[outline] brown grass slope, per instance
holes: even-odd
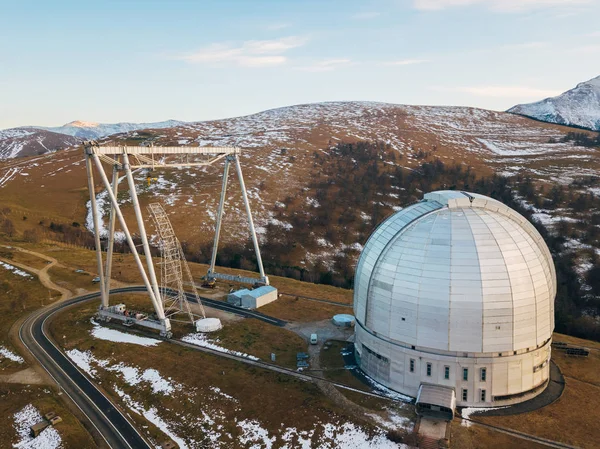
[[[548,182],[573,177],[575,173],[597,173],[599,166],[593,150],[574,146],[568,143],[548,143],[561,137],[569,128],[537,122],[510,114],[470,108],[405,106],[376,103],[353,103],[349,102],[294,106],[238,118],[192,124],[166,129],[142,131],[113,136],[109,140],[118,143],[138,144],[150,138],[155,139],[155,145],[188,143],[206,145],[238,145],[244,149],[242,160],[247,185],[259,226],[266,223],[275,203],[289,196],[298,196],[312,175],[313,153],[322,149],[326,154],[329,146],[339,141],[380,140],[389,143],[393,149],[405,156],[399,164],[408,168],[419,166],[419,152],[429,153],[447,163],[453,162],[470,166],[480,175],[496,172],[524,173]],[[23,229],[39,219],[84,223],[88,196],[81,148],[46,155],[7,161],[0,164],[0,195],[3,205],[15,211],[15,218],[26,216],[29,223],[20,223],[16,228]],[[215,211],[220,187],[220,165],[200,173],[189,171],[157,172],[176,187],[146,186],[145,173],[138,173],[143,205],[170,197],[166,209],[178,212],[171,217],[182,240],[205,240],[214,226],[214,219],[207,211]],[[237,238],[245,234],[245,230],[234,230],[234,225],[243,223],[243,217],[238,212],[228,214],[229,225],[224,237]],[[236,187],[231,187],[228,206],[233,211],[243,209]],[[5,182],[1,180],[11,169],[20,172]]]

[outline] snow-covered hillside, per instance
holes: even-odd
[[[552,123],[567,125],[572,125],[600,131],[600,76],[579,84],[574,88],[556,97],[548,98],[535,103],[516,105],[507,112],[523,115],[540,120]]]
[[[0,130],[0,160],[18,157],[37,155],[52,152],[79,144],[81,140],[75,137],[44,130],[32,128],[14,128],[12,129]]]
[[[81,121],[74,121],[59,127],[34,127],[38,129],[42,129],[85,139],[96,139],[118,133],[129,132],[142,129],[159,129],[172,127],[181,125],[185,122],[174,120],[151,123],[131,123],[127,122],[111,124],[103,124]]]

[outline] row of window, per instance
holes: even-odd
[[[389,363],[389,359],[377,353],[369,348],[363,344],[362,345],[362,346],[365,351],[386,363]]]
[[[487,376],[487,372],[486,368],[480,368],[480,381],[486,382]],[[444,366],[444,379],[450,379],[450,366]],[[431,377],[432,373],[432,364],[427,362],[426,367],[426,375]],[[410,372],[415,372],[415,359],[410,359],[410,367],[409,365]],[[463,368],[463,380],[468,382],[468,368]]]
[[[485,402],[486,400],[486,391],[485,389],[481,389],[480,392],[480,400],[481,402]],[[468,401],[468,389],[462,389],[462,401]]]

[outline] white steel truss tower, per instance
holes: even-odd
[[[230,279],[228,275],[215,273],[215,264],[226,192],[229,164],[235,164],[248,218],[249,229],[256,254],[260,275],[259,282],[268,285],[268,279],[264,271],[239,160],[240,149],[236,147],[196,147],[184,146],[180,147],[128,146],[99,146],[96,142],[88,141],[83,144],[93,222],[98,270],[100,280],[101,302],[99,314],[107,319],[116,318],[125,321],[134,321],[140,325],[160,330],[162,336],[171,336],[170,312],[168,307],[166,313],[163,299],[164,291],[159,286],[154,266],[133,176],[133,169],[182,168],[200,167],[211,165],[220,160],[225,159],[223,186],[219,205],[211,263],[208,273],[209,278]],[[130,250],[132,254],[155,311],[156,319],[146,319],[138,321],[117,316],[111,309],[109,302],[116,220],[118,220]],[[142,261],[117,199],[117,195],[120,171],[124,170],[135,215],[145,261]],[[106,260],[103,260],[101,241],[101,218],[97,207],[94,177],[94,166],[110,199],[110,209]],[[103,163],[112,167],[112,181],[108,179]],[[255,283],[257,279],[230,277],[241,282]],[[188,267],[184,263],[183,268],[191,279]],[[176,257],[174,252],[168,257]],[[180,253],[182,248],[177,244]]]
[[[184,275],[195,297],[195,301],[200,308],[201,318],[206,318],[203,306],[197,293],[189,267],[179,241],[176,237],[168,216],[160,203],[151,203],[148,208],[154,220],[160,240],[161,262],[161,288],[162,302],[166,317],[173,321],[177,321],[176,314],[186,314],[193,325],[197,316],[192,311],[184,287]]]

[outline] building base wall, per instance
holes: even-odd
[[[463,357],[437,353],[419,348],[419,350],[384,340],[370,333],[357,321],[355,329],[355,345],[357,361],[361,369],[373,379],[389,388],[412,397],[416,397],[421,383],[435,384],[454,388],[456,393],[457,407],[484,407],[508,405],[522,402],[538,395],[544,390],[548,382],[550,370],[551,339],[542,346],[517,355],[492,355]]]

